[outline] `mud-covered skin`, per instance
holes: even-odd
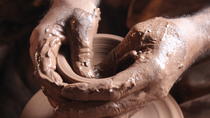
[[[84,0],[80,1],[74,0],[54,0],[52,6],[48,12],[37,27],[36,27],[32,33],[30,40],[30,54],[33,62],[35,63],[35,56],[36,52],[41,53],[36,50],[42,48],[44,43],[48,41],[43,40],[47,37],[46,35],[52,34],[55,32],[62,32],[64,37],[64,39],[70,40],[71,37],[66,38],[65,29],[64,29],[67,24],[66,22],[73,16],[75,16],[75,20],[83,24],[79,24],[79,26],[75,26],[75,28],[79,29],[77,31],[81,33],[77,35],[79,36],[77,37],[81,37],[80,41],[81,43],[85,43],[84,37],[90,36],[87,40],[90,40],[90,43],[86,43],[89,46],[84,50],[90,50],[91,52],[91,36],[95,34],[97,30],[97,28],[98,22],[100,18],[100,11],[96,7],[98,4],[99,0]],[[74,46],[75,50],[79,50],[79,48],[84,48],[84,45],[81,47],[78,45]],[[53,28],[52,27],[56,26],[57,25],[61,25],[63,26],[59,29]],[[88,54],[84,55],[86,56],[86,60],[91,60],[91,55],[87,57],[86,55],[89,55],[89,52]],[[83,4],[87,4],[84,7]],[[82,19],[80,15],[84,17]],[[73,68],[79,68],[77,66]],[[48,30],[54,31],[50,32]],[[82,53],[81,51],[77,53]],[[48,28],[51,27],[51,28],[51,29]],[[87,21],[89,22],[84,22]],[[56,38],[55,36],[54,39]]]
[[[184,19],[173,19],[175,20],[160,18],[152,19],[138,24],[134,26],[125,38],[123,42],[116,47],[104,61],[103,66],[101,66],[102,71],[105,71],[107,62],[114,60],[116,65],[127,54],[133,54],[135,61],[129,68],[111,77],[100,79],[68,78],[73,80],[77,80],[77,82],[72,84],[63,82],[62,79],[56,71],[56,57],[58,53],[58,49],[62,42],[66,40],[61,29],[65,26],[63,24],[67,18],[73,12],[63,12],[61,16],[57,13],[61,13],[65,8],[59,8],[55,7],[48,14],[41,23],[34,31],[31,38],[31,56],[35,63],[37,75],[42,82],[44,92],[48,97],[49,100],[56,110],[67,117],[72,115],[76,118],[87,118],[88,115],[91,118],[97,118],[110,116],[111,117],[125,113],[142,106],[151,101],[166,96],[168,92],[176,80],[182,73],[182,72],[194,62],[197,57],[209,49],[209,33],[204,32],[204,28],[195,26],[200,23],[205,26],[202,21],[193,18],[188,20]],[[197,28],[203,29],[197,32]],[[198,43],[196,39],[201,39]],[[58,14],[58,18],[54,17]],[[205,14],[202,18],[206,18]],[[184,26],[192,26],[189,28]],[[61,10],[59,12],[55,10]]]
[[[100,13],[99,9],[95,9],[93,13],[92,14],[88,13],[86,13],[80,9],[74,9],[72,15],[68,21],[70,26],[65,28],[67,28],[66,36],[67,35],[68,36],[71,50],[71,62],[73,66],[74,71],[79,75],[85,77],[90,78],[94,78],[95,76],[94,70],[92,62],[93,58],[93,52],[92,48],[93,38],[94,37],[96,33],[98,28],[98,24],[100,19]]]
[[[51,27],[47,27],[45,31],[45,33],[43,41],[44,42],[41,47],[43,47],[36,50],[38,51],[35,54],[35,72],[40,78],[45,79],[49,81],[58,85],[62,84],[63,81],[59,74],[55,71],[56,69],[56,58],[58,54],[59,48],[61,45],[61,41],[64,40],[65,36],[62,33],[63,30],[62,29],[61,23],[59,24],[57,23]]]
[[[124,118],[126,115],[123,114],[129,112],[131,113],[137,109],[143,107],[144,103],[151,101],[153,98],[149,96],[146,95],[145,92],[136,92],[136,93],[121,99],[122,100],[114,101],[90,101],[86,102],[76,101],[66,101],[62,104],[60,101],[58,112],[59,112],[64,115],[65,113],[65,117],[63,118],[69,118],[69,116],[76,118],[107,118],[105,117],[114,118]]]
[[[62,91],[62,95],[67,98],[70,99],[86,101],[95,100],[105,100],[110,101],[96,107],[96,108],[102,112],[106,112],[108,114],[100,114],[97,116],[95,112],[93,116],[91,115],[91,111],[96,111],[91,107],[87,110],[79,109],[84,112],[79,113],[78,117],[81,118],[85,117],[89,112],[91,117],[98,117],[115,116],[129,111],[138,107],[142,106],[150,101],[166,96],[172,86],[181,74],[195,61],[197,57],[204,53],[209,47],[209,35],[208,33],[201,36],[199,32],[197,32],[197,28],[193,21],[189,18],[171,19],[160,18],[156,18],[138,24],[134,26],[125,38],[112,52],[105,61],[109,62],[113,59],[117,60],[125,54],[131,52],[133,50],[140,53],[133,53],[136,59],[135,63],[125,70],[111,77],[106,78],[102,79],[103,81],[99,82],[100,80],[96,82],[85,82],[70,84],[64,87]],[[103,84],[106,79],[112,84],[110,85]],[[70,109],[66,111],[70,113],[74,111]],[[191,27],[182,27],[185,25]],[[199,42],[195,41],[200,38]],[[197,47],[196,49],[193,47]]]
[[[139,52],[134,56],[136,61],[130,67],[123,71],[111,77],[111,84],[108,89],[104,93],[110,92],[110,96],[104,96],[103,100],[116,100],[128,94],[144,88],[144,86],[147,86],[147,83],[152,83],[156,81],[159,82],[162,80],[167,81],[164,79],[166,75],[171,75],[169,76],[174,78],[178,77],[177,72],[183,71],[184,64],[181,64],[185,58],[185,40],[181,39],[178,34],[176,25],[169,20],[162,18],[157,18],[140,23],[133,27],[123,41],[106,57],[109,57],[103,61],[105,61],[104,68],[108,70],[112,70],[107,62],[113,62],[121,58],[125,54],[130,53],[130,51],[134,51]],[[100,91],[104,91],[103,86],[97,86],[98,82],[94,82],[90,83],[78,83],[67,85],[64,89],[64,93],[72,97],[70,94],[77,93],[77,95],[73,94],[76,99],[89,100],[95,100],[99,99],[95,96],[91,96],[85,95],[88,97],[82,98],[78,96],[84,96],[84,93],[88,94],[89,93],[93,94],[95,92]],[[172,72],[168,72],[168,68],[178,68]],[[166,94],[168,91],[167,89],[163,89]],[[176,59],[170,60],[173,57],[177,57]],[[71,91],[73,92],[67,92],[67,90]],[[156,85],[162,85],[161,83]]]
[[[47,95],[51,98],[50,101],[56,105],[58,112],[67,117],[72,116],[76,118],[87,118],[87,116],[90,118],[101,118],[109,116],[111,117],[120,115],[121,113],[125,113],[133,110],[142,106],[150,101],[166,96],[171,86],[178,76],[179,72],[184,71],[182,63],[180,67],[180,62],[184,60],[185,54],[185,41],[180,38],[177,32],[177,26],[169,20],[161,18],[156,18],[136,25],[128,34],[124,40],[110,53],[111,56],[115,55],[114,59],[121,59],[124,54],[129,53],[134,50],[139,53],[133,53],[136,60],[135,63],[125,70],[112,77],[105,78],[101,79],[88,79],[76,78],[77,82],[72,84],[64,85],[64,88],[58,89],[62,93],[57,92],[57,95]],[[168,72],[166,69],[170,67],[177,68],[177,70]],[[61,95],[64,97],[70,100],[62,100],[61,97],[55,97]],[[170,56],[178,58],[170,61]],[[83,101],[71,101],[71,99],[81,100]],[[109,58],[105,61],[112,62],[108,59],[112,59],[114,58]],[[101,113],[106,112],[106,115]],[[166,76],[168,80],[164,79]],[[168,75],[171,75],[170,79]],[[68,79],[74,79],[73,77]],[[79,81],[84,83],[78,83]],[[122,115],[121,117],[126,117]],[[170,47],[171,49],[167,49]],[[131,45],[124,45],[129,44]]]
[[[78,34],[71,37],[66,37],[65,34],[65,23],[67,19],[68,21],[68,16],[65,17],[67,18],[61,18],[53,24],[45,26],[44,31],[44,32],[39,31],[44,29],[39,29],[37,33],[37,28],[41,28],[40,27],[39,25],[34,31],[31,37],[31,41],[32,41],[33,44],[31,47],[31,54],[35,54],[31,56],[34,62],[35,68],[35,72],[37,72],[39,76],[43,79],[46,79],[51,82],[56,84],[57,85],[62,84],[63,81],[59,74],[55,71],[56,69],[56,60],[58,52],[62,43],[66,42],[67,39],[70,44],[72,57],[72,62],[74,66],[73,66],[77,73],[80,75],[87,77],[94,77],[94,75],[91,62],[92,58],[92,38],[95,34],[97,30],[97,26],[99,19],[99,9],[95,9],[93,14],[88,13],[81,9],[77,8],[75,9],[74,9],[70,18],[74,17],[74,20],[77,20],[77,22],[83,22],[82,26],[74,26],[75,29],[77,29]],[[34,51],[35,46],[39,46],[40,47],[36,49],[35,53]],[[82,59],[78,60],[77,56],[78,55]],[[86,17],[88,22],[84,22]],[[38,41],[40,37],[41,38],[39,43]],[[89,73],[85,76],[84,73]],[[85,37],[89,37],[90,38],[85,39]],[[73,33],[77,32],[72,30]],[[95,15],[95,11],[97,15],[96,17]],[[85,16],[81,16],[82,13]],[[78,16],[75,18],[76,14]],[[95,25],[91,26],[89,26],[93,24]],[[87,63],[85,64],[80,64],[82,63]],[[36,41],[36,43],[33,42],[34,41]],[[97,17],[97,19],[94,18]],[[81,28],[84,27],[86,28]]]
[[[48,96],[49,101],[50,101],[52,106],[56,108],[58,101],[63,100],[61,101],[65,100],[60,95],[62,88],[68,83],[64,83],[63,80],[56,70],[56,58],[61,44],[67,42],[68,39],[66,38],[65,31],[66,21],[71,17],[74,10],[76,9],[85,14],[88,14],[85,16],[94,16],[91,14],[95,13],[95,10],[99,1],[100,0],[80,0],[82,1],[74,0],[54,0],[52,5],[50,9],[43,19],[41,20],[39,25],[34,29],[30,38],[30,55],[32,59],[35,69],[35,75],[40,81],[42,85],[42,88],[46,96]],[[93,33],[97,31],[97,28],[95,28],[91,33],[93,32]],[[76,46],[75,46],[75,48],[81,48]],[[91,20],[88,22],[91,23]],[[82,24],[85,25],[87,24]]]

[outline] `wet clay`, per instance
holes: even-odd
[[[98,8],[96,8],[90,13],[78,8],[72,9],[67,8],[68,12],[64,11],[63,15],[59,15],[59,19],[53,24],[50,23],[53,22],[51,11],[47,14],[51,14],[49,18],[45,18],[41,21],[44,25],[36,28],[31,37],[32,42],[38,39],[34,40],[38,34],[41,39],[40,43],[41,42],[38,46],[35,53],[32,56],[34,62],[35,68],[35,72],[42,78],[62,86],[64,85],[61,77],[56,71],[56,58],[59,50],[62,43],[69,41],[71,49],[71,57],[73,68],[75,72],[82,76],[89,77],[94,77],[94,72],[93,72],[91,60],[92,60],[92,39],[95,34],[97,30],[100,12]],[[38,32],[39,28],[43,28],[44,26],[46,27],[42,33]],[[64,27],[65,25],[69,25],[68,28]],[[69,18],[64,16],[66,15],[71,17]],[[48,25],[44,24],[48,21]],[[66,38],[65,34],[68,34]],[[35,45],[31,47],[33,49]],[[56,9],[55,7],[52,11]],[[57,10],[62,10],[61,8]]]
[[[56,87],[50,87],[53,85],[47,85],[48,88],[45,89],[45,94],[49,97],[51,102],[55,107],[59,106],[59,109],[58,109],[61,113],[68,114],[68,116],[78,117],[82,117],[89,116],[90,118],[95,117],[99,117],[97,118],[103,117],[104,114],[101,114],[102,110],[102,108],[106,108],[111,105],[115,104],[117,106],[116,109],[112,109],[108,111],[107,112],[112,115],[119,115],[118,110],[115,110],[119,108],[119,109],[124,110],[126,110],[121,107],[125,105],[128,109],[127,110],[123,112],[127,112],[133,109],[140,107],[140,105],[133,105],[137,103],[131,102],[132,101],[138,101],[140,100],[146,102],[147,100],[151,100],[151,98],[148,98],[145,92],[136,93],[122,99],[118,101],[115,101],[122,95],[113,96],[109,94],[112,94],[117,88],[111,89],[109,89],[113,87],[113,85],[110,78],[98,79],[89,79],[81,77],[76,74],[71,70],[72,74],[69,72],[64,72],[70,69],[64,67],[69,66],[68,62],[67,64],[63,61],[58,60],[58,65],[60,69],[63,73],[66,73],[67,78],[71,83],[80,82],[86,82],[92,84],[93,89],[86,89],[83,85],[79,87],[79,89],[71,89],[70,90],[68,86],[61,91],[62,96],[69,97],[69,93],[77,97],[81,100],[93,100],[97,99],[104,100],[104,103],[103,101],[99,102],[86,102],[70,101],[66,101],[56,96],[57,93],[59,97],[60,92],[49,92],[54,90],[52,89],[56,89]],[[125,91],[129,89],[131,86],[135,87],[134,84],[136,84],[132,81],[127,81],[126,83],[125,81],[123,88],[118,87],[120,89]],[[86,93],[90,93],[87,91],[98,91],[97,93],[93,93],[90,95],[94,97],[85,96],[80,94],[80,88],[88,92]],[[104,84],[100,84],[100,86],[96,86],[98,82],[102,82],[100,81],[104,81]],[[100,91],[104,89],[105,90],[110,90],[108,91],[102,91],[103,96],[102,97],[100,96],[101,92]],[[109,99],[115,100],[107,102],[108,98]],[[140,97],[136,97],[137,94]],[[59,57],[58,59],[62,58],[63,57]],[[63,63],[65,65],[60,65]],[[134,72],[136,71],[132,70],[130,70]],[[123,76],[121,77],[125,76],[127,75],[121,75]],[[80,112],[82,111],[87,111],[85,112]],[[114,97],[115,98],[110,98],[110,97]],[[61,83],[64,84],[64,82]],[[128,74],[130,73],[125,73]],[[120,77],[119,80],[121,79]],[[51,91],[46,91],[49,90]]]
[[[67,29],[66,33],[70,46],[71,57],[71,61],[73,69],[78,75],[89,78],[94,78],[95,76],[92,63],[93,57],[92,47],[93,43],[93,37],[94,37],[96,33],[98,28],[98,24],[100,19],[100,13],[99,9],[95,9],[93,13],[93,14],[88,13],[83,11],[80,9],[75,9],[73,13],[68,22],[69,27],[68,25],[66,28]]]
[[[173,84],[177,79],[195,60],[199,56],[209,48],[208,35],[201,38],[200,43],[194,40],[201,37],[194,30],[193,23],[187,20],[181,21],[184,19],[177,20],[173,20],[162,18],[156,18],[138,24],[133,27],[122,42],[115,47],[105,58],[102,62],[97,65],[101,75],[109,76],[105,78],[95,79],[90,79],[76,75],[68,64],[61,65],[64,61],[63,57],[58,54],[58,50],[61,46],[62,36],[57,35],[63,33],[56,33],[52,35],[49,34],[46,41],[40,51],[41,53],[36,55],[38,76],[42,79],[43,89],[52,105],[60,112],[76,118],[97,118],[111,116],[117,116],[143,106],[147,102],[166,96]],[[134,62],[128,68],[116,74],[116,67],[122,60],[126,60],[127,57],[134,57]],[[191,26],[191,28],[182,27],[184,22],[186,26]],[[186,35],[186,31],[192,35]],[[61,72],[57,72],[59,68]],[[89,54],[86,51],[85,54]],[[75,74],[69,74],[70,72]]]
[[[117,105],[122,105],[122,104],[128,108],[125,112],[127,112],[133,109],[140,107],[142,105],[133,105],[137,103],[133,103],[130,101],[139,101],[144,102],[149,101],[154,98],[152,98],[146,95],[145,92],[138,92],[118,101],[115,101],[120,97],[124,95],[117,95],[113,92],[117,89],[119,89],[123,91],[127,91],[131,87],[135,87],[135,81],[137,80],[129,81],[122,81],[120,82],[124,82],[124,86],[122,87],[111,89],[109,88],[113,88],[113,84],[114,83],[108,82],[112,80],[108,78],[96,79],[89,79],[83,78],[74,73],[73,71],[66,60],[64,56],[60,55],[58,57],[58,66],[64,76],[65,77],[70,81],[67,81],[71,83],[80,82],[86,82],[91,84],[92,88],[91,89],[85,88],[86,87],[82,85],[76,89],[71,89],[67,86],[63,89],[62,94],[63,96],[71,98],[68,96],[70,92],[72,96],[76,96],[78,100],[98,100],[96,99],[104,100],[104,102],[99,102],[98,104],[100,107],[99,109],[91,108],[92,104],[89,103],[85,104],[81,104],[77,103],[77,107],[78,108],[72,107],[76,105],[71,104],[59,105],[60,108],[64,110],[60,112],[67,112],[64,114],[68,114],[72,116],[77,110],[75,109],[82,109],[88,111],[87,109],[91,110],[89,112],[85,112],[84,114],[80,113],[79,116],[74,116],[77,117],[89,116],[92,117],[103,117],[103,114],[99,113],[100,109],[105,108],[110,105],[115,104],[122,110],[125,110],[119,106]],[[125,55],[129,55],[136,54],[133,56],[136,60],[140,58],[142,59],[141,61],[146,63],[146,61],[142,60],[145,58],[138,55],[139,54],[144,54],[144,52],[149,55],[149,51],[150,51],[155,48],[155,42],[153,42],[151,38],[149,39],[145,39],[145,44],[144,42],[140,42],[141,45],[142,43],[141,49],[137,50],[139,44],[134,45],[131,47],[125,47],[129,51],[124,51],[125,56],[121,54],[118,53],[121,52],[119,48],[120,44],[113,50],[111,52],[109,56],[101,63],[98,65],[105,65],[105,66],[100,66],[103,70],[103,67],[105,68],[104,71],[107,67],[106,66],[110,67],[106,70],[113,70],[107,62],[111,63],[111,61],[114,68],[122,57],[129,57]],[[88,96],[82,95],[79,93],[83,91],[82,90],[88,91],[86,92],[89,93],[89,91],[97,91],[97,93],[91,93],[91,96],[87,95]],[[137,71],[133,69],[129,71],[131,72],[124,73],[121,77],[125,77],[124,76],[128,77],[127,74],[137,74],[135,73],[131,73],[132,71],[136,72]],[[117,110],[113,109],[115,110],[109,110],[109,114],[113,115],[118,114]],[[136,34],[130,35],[135,39],[139,39],[139,34],[134,33]],[[100,84],[100,86],[96,86],[98,82],[102,83],[103,80],[105,84]],[[110,99],[116,102],[111,102],[105,102]],[[131,40],[130,37],[126,39],[123,41],[127,41]],[[137,86],[140,88],[145,86],[146,81],[145,80],[145,85]],[[88,108],[84,108],[84,106],[88,106]],[[109,91],[103,91],[103,89],[106,90],[106,89]],[[101,98],[101,94],[102,92],[103,96]],[[167,26],[167,21],[166,24],[162,24]],[[136,95],[140,95],[137,98]],[[99,105],[100,104],[104,103],[103,104],[105,105]],[[133,51],[135,53],[130,53]],[[129,76],[132,77],[136,77],[134,76]],[[113,55],[115,56],[113,59]],[[94,102],[95,104],[98,102]],[[121,78],[117,79],[120,80]],[[71,106],[71,108],[68,107]],[[147,59],[149,58],[148,56]],[[90,114],[93,113],[95,114]]]
[[[192,40],[187,37],[188,36],[183,35],[178,27],[172,21],[161,18],[157,18],[136,25],[128,34],[122,42],[115,48],[111,52],[100,65],[104,66],[99,66],[103,72],[114,72],[115,66],[122,57],[124,57],[124,54],[132,54],[135,60],[134,64],[133,64],[124,71],[119,73],[112,77],[105,78],[101,79],[106,83],[105,81],[111,81],[107,87],[102,81],[99,82],[103,84],[97,84],[97,80],[94,80],[91,82],[86,81],[87,85],[83,84],[68,85],[62,90],[62,95],[68,98],[79,100],[113,100],[117,106],[121,111],[126,112],[135,108],[139,100],[140,106],[150,100],[157,99],[156,97],[166,96],[171,87],[178,77],[182,74],[185,69],[189,67],[200,54],[200,50],[206,51],[206,47],[204,45],[200,45],[199,49],[192,53],[190,49],[196,45],[196,43],[192,43]],[[120,113],[115,109],[109,113],[113,115]],[[100,106],[99,108],[105,108],[108,103],[104,106]],[[127,107],[126,111],[121,105]],[[130,101],[136,101],[135,105]],[[127,96],[122,99],[119,99],[123,96]],[[147,85],[147,89],[142,89]],[[135,96],[136,94],[140,96],[139,98]],[[140,90],[144,90],[141,92],[136,92]],[[203,41],[205,42],[208,40],[204,39]],[[134,97],[131,93],[135,93]]]
[[[144,108],[134,110],[134,111],[120,115],[120,116],[114,118],[122,118],[122,116],[124,116],[123,118],[165,118],[183,118],[183,116],[181,110],[178,105],[175,101],[171,96],[167,96],[166,98],[156,101],[152,102],[144,107]],[[66,116],[63,116],[62,113],[55,112],[54,108],[50,105],[48,101],[46,96],[44,95],[42,91],[38,91],[30,100],[26,105],[20,117],[21,118],[66,118]]]
[[[94,117],[103,117],[104,114],[101,113],[101,108],[105,108],[109,106],[110,105],[127,105],[125,106],[132,108],[136,108],[134,109],[141,107],[141,105],[139,105],[135,107],[130,107],[137,103],[132,103],[130,102],[136,100],[136,101],[144,99],[144,100],[148,100],[150,99],[145,99],[145,93],[136,93],[125,98],[120,100],[119,102],[115,101],[105,102],[107,101],[101,102],[92,101],[94,102],[88,102],[70,101],[72,100],[65,101],[58,97],[56,98],[55,91],[53,96],[49,95],[48,94],[48,98],[52,97],[52,99],[48,99],[57,107],[59,106],[58,113],[65,118],[65,116],[80,117],[85,117],[87,118],[87,116],[91,118]],[[94,59],[96,58],[98,60],[94,60],[94,66],[95,65],[96,65],[101,62],[101,61],[104,57],[100,55],[104,55],[106,54],[119,43],[121,38],[115,36],[109,35],[96,35],[93,45],[93,50],[95,55]],[[64,75],[63,78],[68,77],[68,78],[72,78],[73,81],[69,81],[69,83],[80,81],[92,81],[92,78],[91,80],[77,75],[68,64],[65,54],[59,54],[58,57],[58,61],[57,59],[59,69],[60,71],[58,72],[64,72],[58,74]],[[110,110],[106,112],[113,114],[116,114],[116,110]],[[119,116],[117,117],[119,118],[123,118],[128,116],[128,114],[123,114]],[[133,116],[131,115],[135,113],[138,111],[131,111],[130,113],[129,111],[129,116]],[[82,113],[83,110],[87,111],[89,112]],[[137,99],[136,95],[140,95]],[[95,107],[100,105],[100,108]],[[53,101],[56,101],[60,103],[56,103]],[[77,95],[76,91],[74,94]],[[56,88],[50,88],[52,89],[50,90],[54,89]],[[85,97],[87,96],[82,96]]]
[[[85,94],[79,95],[81,89],[85,90],[88,94],[91,90],[91,94],[101,94],[100,92],[98,93],[95,91],[99,90],[104,92],[103,100],[116,100],[129,93],[134,92],[141,89],[145,86],[151,81],[153,81],[153,78],[162,78],[166,75],[164,71],[168,69],[165,68],[173,68],[171,67],[177,68],[178,72],[183,70],[182,62],[184,58],[185,54],[185,50],[176,50],[179,49],[184,49],[185,44],[183,40],[179,40],[179,37],[176,31],[176,26],[172,23],[162,18],[156,18],[158,19],[148,21],[143,23],[139,24],[131,30],[122,42],[109,53],[103,61],[99,65],[99,70],[105,75],[112,75],[116,72],[115,68],[118,64],[120,59],[127,56],[124,55],[133,55],[135,62],[129,67],[125,70],[119,73],[112,77],[104,78],[99,80],[90,80],[92,81],[88,86],[86,91],[84,87],[81,88],[79,87],[71,91],[76,91],[74,92],[79,94],[74,97],[78,99],[93,100],[98,100],[97,96],[84,98],[78,97]],[[96,87],[98,81],[102,84],[102,80],[107,81],[111,81],[111,84],[107,86],[102,86]],[[168,62],[170,56],[174,56],[179,55],[176,60]],[[64,89],[64,93],[69,93],[73,85],[67,89]],[[171,77],[180,76],[175,73],[166,73],[171,75]],[[172,37],[169,42],[167,35],[168,36]],[[161,34],[157,35],[157,30]],[[166,87],[163,91],[168,91]],[[173,48],[167,50],[168,47]],[[137,81],[141,78],[141,82]],[[103,89],[109,87],[111,89]],[[65,90],[69,90],[69,92],[65,92]],[[147,66],[151,64],[153,66]],[[167,61],[167,65],[165,64]],[[118,92],[115,91],[122,91]]]
[[[116,100],[133,92],[140,90],[146,86],[152,90],[150,94],[156,96],[163,96],[167,94],[173,84],[182,73],[187,68],[193,63],[198,56],[202,54],[201,52],[205,52],[207,48],[206,43],[208,44],[207,36],[201,40],[200,45],[196,46],[195,39],[193,39],[184,31],[188,31],[195,36],[192,37],[200,37],[195,33],[194,28],[186,29],[182,27],[183,23],[192,27],[195,25],[191,22],[189,23],[188,19],[178,21],[161,18],[156,18],[138,24],[134,26],[122,42],[115,48],[109,54],[105,60],[100,65],[100,69],[107,74],[112,76],[112,72],[115,72],[115,68],[119,59],[124,56],[124,55],[133,51],[135,52],[133,57],[136,57],[135,62],[129,67],[125,70],[111,77],[109,77],[104,79],[99,83],[104,86],[97,86],[97,80],[93,80],[93,82],[85,84],[77,84],[69,85],[63,89],[64,96],[72,99],[83,100]],[[103,80],[110,81],[111,84],[106,86],[103,84]],[[75,91],[78,95],[73,95],[71,91]],[[104,95],[102,99],[97,97],[97,95],[100,96]],[[83,98],[79,97],[84,95],[88,97]],[[198,47],[196,50],[192,47]],[[151,88],[156,88],[154,90]],[[100,92],[96,91],[100,90]],[[113,65],[115,66],[108,66]]]

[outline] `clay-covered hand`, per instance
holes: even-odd
[[[100,12],[97,6],[97,0],[80,0],[82,1],[74,0],[54,0],[52,5],[49,11],[41,21],[39,25],[33,30],[30,40],[30,54],[34,65],[38,76],[41,78],[56,84],[58,85],[62,84],[62,79],[56,71],[56,58],[60,47],[63,42],[69,45],[71,54],[71,58],[73,63],[73,67],[76,73],[82,76],[89,77],[95,76],[92,70],[91,59],[92,61],[92,52],[91,54],[92,46],[92,38],[96,33],[98,25],[100,18]]]
[[[105,71],[107,70],[113,72],[114,69],[107,63],[113,62],[112,66],[116,66],[120,60],[128,55],[134,58],[134,63],[124,70],[112,76],[94,82],[79,82],[65,86],[62,90],[62,96],[69,99],[85,101],[92,101],[97,105],[86,108],[78,108],[80,109],[76,117],[84,118],[88,116],[92,118],[97,118],[111,116],[115,116],[143,106],[144,104],[156,99],[158,99],[168,95],[168,93],[172,86],[179,77],[195,60],[198,56],[202,54],[210,47],[208,39],[209,35],[205,34],[201,37],[197,27],[193,21],[186,18],[175,19],[156,18],[140,23],[136,24],[130,31],[125,38],[110,54],[101,65],[101,70]],[[67,113],[71,114],[75,114],[75,110],[69,109]],[[99,104],[95,101],[104,101]],[[199,39],[199,42],[196,40]]]

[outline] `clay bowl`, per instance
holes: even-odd
[[[95,65],[99,64],[106,55],[116,46],[117,46],[122,39],[123,38],[115,35],[105,34],[97,34],[94,39],[93,44],[93,50],[94,54],[93,63]],[[97,81],[97,79],[90,79],[83,77],[80,76],[75,73],[72,69],[70,65],[69,58],[69,56],[67,52],[68,51],[68,47],[67,49],[63,48],[65,49],[61,49],[60,53],[57,58],[57,63],[59,74],[62,75],[63,80],[69,83],[73,82],[92,81]]]
[[[171,96],[168,96],[163,99],[152,102],[132,115],[131,116],[130,118],[183,118],[182,112],[181,111],[179,107],[175,101]],[[53,108],[49,103],[47,98],[43,93],[42,91],[38,91],[30,100],[26,105],[22,113],[21,118],[55,118],[55,112]],[[97,34],[94,40],[94,64],[98,64],[107,54],[110,50],[116,46],[122,39],[122,37],[112,35],[108,34]],[[62,75],[67,77],[65,78],[72,77],[76,79],[72,80],[65,80],[70,82],[75,81],[85,81],[88,79],[86,78],[80,77],[80,76],[74,73],[69,64],[68,60],[67,55],[61,53],[58,57],[58,64],[59,70]]]

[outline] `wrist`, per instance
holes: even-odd
[[[79,8],[86,11],[86,12],[93,13],[94,9],[97,8],[100,2],[100,0],[54,0],[53,3],[52,7],[64,7],[72,9],[77,8]]]
[[[199,32],[198,32],[196,24],[191,18],[192,17],[179,17],[181,18],[171,19],[170,19],[177,27],[178,30],[177,31],[181,39],[186,40],[197,40],[198,36],[199,36]]]
[[[197,25],[198,30],[200,30],[202,34],[205,33],[205,35],[210,35],[210,20],[209,22],[210,16],[210,7],[208,8],[206,8],[198,12],[191,17],[192,21]]]
[[[209,45],[210,45],[210,24],[208,24],[209,20],[205,18],[203,18],[199,16],[197,16],[201,14],[196,14],[192,16],[190,16],[182,17],[174,19],[169,19],[176,24],[178,30],[177,31],[181,40],[184,40],[186,47],[186,52],[185,59],[189,61],[187,63],[190,65],[198,58],[202,55],[205,54],[206,51],[210,49]],[[206,15],[205,17],[207,17]]]

